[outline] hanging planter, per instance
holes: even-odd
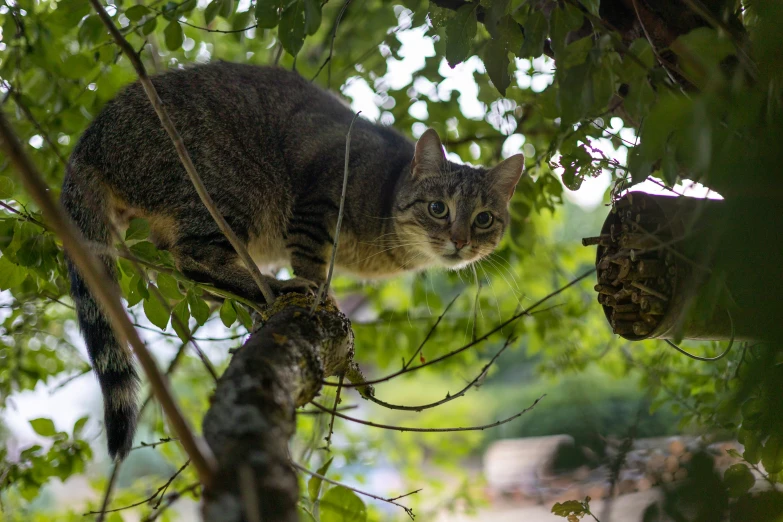
[[[652,195],[640,192],[629,192],[615,203],[602,228],[600,236],[582,239],[584,246],[597,245],[596,262],[598,280],[595,289],[607,319],[614,332],[627,340],[660,339],[690,339],[717,340],[754,338],[753,327],[746,310],[736,302],[730,287],[731,281],[712,270],[716,252],[720,251],[721,232],[726,218],[723,201]]]

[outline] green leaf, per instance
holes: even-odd
[[[365,522],[367,518],[366,508],[362,500],[352,491],[342,486],[337,486],[329,489],[323,497],[320,504],[320,508],[321,522]]]
[[[83,79],[96,65],[95,61],[82,54],[74,54],[68,56],[64,61],[60,69],[63,76],[70,79]]]
[[[273,28],[278,25],[280,18],[279,8],[280,0],[257,0],[255,8],[255,15],[259,28]]]
[[[0,290],[7,290],[20,284],[24,281],[27,276],[28,272],[25,268],[9,261],[7,257],[0,258]]]
[[[214,0],[209,3],[204,11],[205,22],[207,26],[213,21],[218,14],[221,5],[218,0]]]
[[[14,197],[15,191],[15,183],[9,178],[5,176],[0,176],[0,199],[8,199]]]
[[[523,42],[522,32],[516,21],[511,17],[507,15],[500,18],[496,27],[496,36],[486,46],[483,56],[483,60],[488,74],[492,82],[500,93],[504,95],[511,81],[509,71],[510,61],[508,55],[510,51],[515,55],[519,53]]]
[[[139,293],[138,286],[140,279],[139,275],[134,275],[127,278],[123,278],[121,281],[121,285],[123,289],[124,296],[127,301],[127,305],[129,308],[141,301],[142,295]]]
[[[56,431],[55,426],[52,420],[47,418],[39,418],[28,421],[36,433],[42,436],[49,437],[55,435]]]
[[[783,470],[783,437],[773,434],[769,438],[764,445],[761,454],[761,462],[767,472],[771,474],[777,473]]]
[[[537,57],[543,55],[544,46],[549,28],[549,22],[547,18],[541,10],[535,10],[529,14],[524,24],[524,42],[519,54],[519,56],[524,57],[528,56]]]
[[[157,18],[151,18],[143,24],[142,29],[141,27],[142,34],[147,35],[151,34],[155,29],[157,25]]]
[[[597,17],[600,17],[599,10],[600,0],[579,0],[582,5],[588,10],[588,12]]]
[[[187,293],[187,298],[190,309],[192,315],[199,325],[203,325],[209,318],[210,312],[208,304],[191,289]]]
[[[16,224],[16,219],[9,218],[11,219],[0,219],[0,251],[5,251],[13,241],[15,232]]]
[[[169,322],[170,316],[169,312],[162,302],[158,298],[153,291],[151,296],[144,299],[143,307],[145,314],[150,322],[162,330],[165,330]],[[151,289],[154,285],[150,284]]]
[[[225,19],[227,19],[233,14],[235,6],[234,0],[220,0],[220,6],[219,15]]]
[[[229,299],[225,299],[219,310],[219,315],[221,320],[226,327],[231,327],[237,318],[237,313],[233,301]]]
[[[145,239],[149,236],[150,228],[148,222],[142,218],[133,218],[130,222],[125,235],[125,240],[138,240]]]
[[[594,98],[591,78],[592,64],[588,61],[580,65],[567,69],[559,69],[557,75],[560,83],[560,87],[557,92],[557,103],[560,111],[561,125],[567,125],[580,121],[592,108]]]
[[[316,476],[312,476],[308,482],[308,491],[310,500],[314,502],[318,499],[323,479]],[[321,466],[316,472],[320,475],[325,476],[333,460],[333,456]]]
[[[61,0],[56,3],[57,9],[49,17],[48,23],[54,26],[69,27],[67,28],[76,27],[79,22],[82,18],[90,13],[90,4],[81,0]]]
[[[558,516],[566,517],[572,514],[576,514],[584,512],[584,507],[581,501],[574,500],[570,500],[562,503],[555,503],[551,510],[552,513]]]
[[[151,13],[151,10],[147,7],[143,5],[135,5],[125,10],[125,15],[130,21],[137,22],[147,14]]]
[[[176,51],[181,47],[184,40],[184,36],[182,28],[177,20],[172,20],[164,30],[164,34],[166,46],[170,51]]]
[[[321,10],[321,4],[319,0],[304,0],[305,18],[305,30],[307,35],[312,35],[317,32],[321,24],[322,19]]]
[[[762,447],[758,437],[758,432],[748,432],[748,435],[743,443],[743,458],[748,462],[752,464],[757,464],[760,462],[762,453]]]
[[[488,75],[495,87],[501,95],[505,95],[506,90],[510,84],[510,76],[508,70],[510,62],[504,42],[500,40],[492,40],[485,46],[482,58]]]
[[[159,252],[155,246],[149,241],[141,241],[129,247],[129,250],[137,257],[143,260],[151,262],[157,261],[159,257]]]
[[[755,483],[755,478],[749,468],[745,464],[739,463],[728,467],[724,473],[724,483],[728,490],[729,497],[739,497],[748,491]]]
[[[283,12],[280,21],[278,32],[279,37],[284,49],[293,56],[296,56],[301,49],[304,41],[305,33],[305,23],[304,4],[303,0],[294,0]]]
[[[72,433],[74,438],[78,438],[82,430],[89,418],[88,416],[84,416],[76,421],[73,427]]]
[[[448,23],[446,27],[446,35],[447,39],[446,48],[446,57],[450,67],[454,67],[468,57],[473,39],[477,36],[477,22],[476,13],[477,3],[468,3],[459,8],[456,14]]]
[[[555,56],[555,60],[559,61],[568,43],[568,37],[569,33],[578,29],[583,25],[583,16],[579,9],[570,4],[566,4],[561,8],[555,8],[552,13],[550,19],[551,43]]]
[[[157,285],[164,297],[169,299],[178,300],[184,297],[179,288],[177,281],[171,275],[164,273],[159,273],[157,277]]]
[[[685,66],[695,63],[699,66],[714,69],[719,67],[722,60],[731,55],[735,54],[735,47],[729,38],[722,35],[712,27],[701,27],[679,37],[672,43],[670,48],[678,55]]]
[[[175,306],[172,312],[172,327],[183,342],[187,342],[190,337],[189,323],[190,315],[188,308],[188,303],[186,299],[184,299]],[[174,320],[175,316],[179,321]]]
[[[582,38],[571,43],[565,48],[564,57],[558,62],[558,66],[569,68],[584,63],[589,53],[593,47],[593,36],[591,35]]]
[[[235,308],[238,317],[243,326],[249,331],[252,329],[252,320],[245,306],[239,303],[235,303]]]
[[[106,29],[103,23],[100,19],[98,15],[90,15],[84,19],[80,25],[78,33],[78,40],[81,46],[89,48],[97,44],[106,33]]]
[[[40,266],[44,250],[45,235],[38,235],[24,241],[16,253],[17,261],[18,259],[20,265],[30,267]]]

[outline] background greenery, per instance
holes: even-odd
[[[597,233],[607,208],[588,213],[564,200],[564,191],[579,189],[583,179],[608,173],[613,181],[608,192],[652,178],[669,187],[684,179],[701,181],[733,201],[752,196],[775,202],[774,181],[780,168],[782,6],[771,2],[708,1],[703,22],[664,50],[607,22],[614,2],[497,0],[468,3],[297,0],[134,2],[111,3],[107,10],[153,72],[219,59],[294,68],[320,85],[349,93],[365,86],[373,91],[380,121],[416,138],[428,125],[437,129],[450,152],[469,162],[489,164],[522,150],[529,168],[512,201],[513,222],[500,249],[473,272],[424,274],[366,286],[340,279],[335,286],[338,297],[362,295],[362,311],[355,314],[357,359],[368,375],[385,375],[414,351],[449,300],[459,297],[423,351],[425,361],[452,350],[593,267],[594,250],[579,246],[579,237]],[[401,477],[390,497],[421,487],[424,491],[405,500],[425,519],[457,497],[478,500],[480,488],[460,464],[495,438],[566,433],[601,452],[601,436],[655,436],[683,430],[713,433],[720,427],[745,443],[748,463],[762,462],[773,482],[783,468],[780,366],[773,346],[743,345],[717,363],[702,363],[685,358],[658,341],[628,343],[612,336],[587,279],[514,325],[515,341],[475,391],[442,407],[422,413],[391,412],[363,402],[352,390],[344,394],[343,404],[361,404],[356,416],[394,424],[439,427],[479,424],[519,411],[545,392],[548,396],[524,418],[489,432],[408,434],[365,429],[337,420],[329,477],[360,483],[382,469],[395,469]],[[4,0],[0,7],[0,93],[3,109],[57,196],[69,152],[101,107],[136,76],[85,0]],[[0,156],[0,307],[0,399],[5,409],[29,391],[60,387],[68,378],[91,379],[68,295],[61,246],[19,185],[8,159]],[[54,501],[47,485],[86,476],[95,493],[87,507],[96,509],[106,482],[107,468],[97,402],[90,415],[69,426],[55,425],[45,416],[31,422],[38,443],[13,444],[14,434],[0,432],[8,444],[0,452],[0,495],[6,520],[81,520],[85,508]],[[246,307],[229,299],[219,310],[209,309],[200,286],[171,273],[171,258],[148,243],[144,223],[136,222],[126,237],[132,252],[182,320],[222,340],[199,341],[220,371],[250,322]],[[474,377],[511,332],[509,327],[479,346],[441,364],[378,386],[379,397],[393,403],[427,403],[457,390]],[[164,368],[175,356],[185,332],[171,325],[169,312],[155,300],[145,279],[127,260],[121,260],[121,286],[129,306]],[[122,470],[112,506],[124,506],[148,497],[186,461],[184,453],[174,442],[134,452]],[[196,427],[207,406],[213,380],[189,349],[179,357],[173,376],[177,397]],[[329,423],[322,416],[302,415],[293,448],[298,460],[315,470],[329,459],[321,448]],[[401,61],[402,35],[413,27],[431,41],[435,52],[411,51],[420,63],[411,76],[387,74]],[[149,407],[137,440],[151,442],[170,435],[156,405]],[[750,513],[754,497],[718,478],[713,494],[739,497],[740,512]],[[320,494],[351,508],[357,520],[364,520],[353,494],[324,486]],[[368,501],[368,520],[405,519],[404,512]],[[473,66],[472,85],[449,85],[450,66]],[[170,491],[182,490],[196,480],[188,468],[171,483]],[[467,111],[461,96],[476,90],[481,112]],[[706,356],[720,353],[717,342],[690,346]],[[694,2],[673,2],[690,14]],[[321,520],[329,520],[328,502],[321,505]],[[772,247],[768,253],[773,266],[781,252]],[[304,492],[303,506],[315,510],[312,499]],[[174,520],[175,512],[166,510],[158,520]]]

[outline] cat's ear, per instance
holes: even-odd
[[[505,195],[510,199],[520,178],[524,171],[524,164],[525,160],[523,154],[518,154],[508,158],[496,166],[488,172],[487,176],[499,191]]]
[[[446,160],[443,147],[437,132],[431,128],[425,131],[416,143],[414,157],[411,166],[412,178],[420,177],[426,173],[434,173],[439,172],[443,164]]]

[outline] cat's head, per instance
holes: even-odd
[[[508,203],[524,170],[524,158],[521,154],[510,157],[491,169],[456,164],[448,161],[437,133],[429,128],[417,142],[409,175],[399,189],[395,204],[393,217],[399,242],[427,262],[415,264],[436,265],[457,269],[491,254],[500,241],[509,221]]]

